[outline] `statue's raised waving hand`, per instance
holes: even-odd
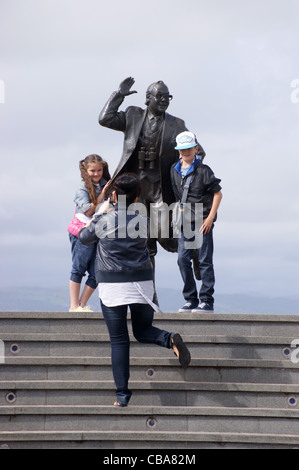
[[[134,78],[133,77],[129,77],[124,80],[123,80],[119,86],[119,93],[124,96],[129,96],[129,95],[137,93],[137,91],[131,89],[135,82]]]

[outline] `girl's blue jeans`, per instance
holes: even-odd
[[[130,342],[127,323],[127,315],[128,305],[112,307],[107,307],[101,302],[103,315],[109,332],[111,344],[111,354],[113,374],[115,383],[117,389],[116,394],[118,402],[122,405],[127,405],[133,393],[128,389],[128,385],[130,374]],[[132,327],[133,333],[138,342],[149,344],[155,344],[165,348],[172,349],[172,344],[171,340],[174,334],[152,326],[154,315],[154,310],[149,304],[130,304],[129,306],[131,313]]]
[[[95,243],[91,245],[83,245],[78,239],[78,238],[71,234],[69,234],[70,244],[71,242],[72,264],[72,268],[70,278],[71,281],[81,284],[82,279],[88,272],[88,278],[86,282],[86,285],[96,290],[97,284],[95,274],[95,268],[96,248],[97,244]]]

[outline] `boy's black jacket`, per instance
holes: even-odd
[[[82,229],[79,233],[78,239],[82,244],[89,245],[97,242],[97,253],[95,263],[95,273],[97,282],[107,282],[111,283],[120,282],[134,282],[146,280],[154,280],[153,269],[147,248],[148,226],[148,219],[139,215],[134,212],[129,212],[125,209],[120,209],[117,204],[113,212],[96,216],[92,221],[88,227]],[[138,232],[140,236],[133,238],[130,234],[130,226],[133,231]]]
[[[181,201],[187,176],[193,174],[188,193],[187,202],[190,203],[203,203],[203,219],[207,218],[211,210],[213,202],[214,194],[222,190],[220,185],[221,179],[216,178],[211,168],[203,163],[200,159],[196,159],[190,168],[188,173],[185,178],[182,178],[181,173],[181,163],[179,162],[173,165],[171,169],[171,181],[173,190],[177,201]]]

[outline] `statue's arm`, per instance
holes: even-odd
[[[126,128],[126,112],[118,112],[119,107],[120,107],[124,100],[124,96],[118,92],[114,92],[111,96],[99,115],[99,125],[115,130],[122,131],[124,132]]]

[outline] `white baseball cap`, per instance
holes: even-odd
[[[180,133],[176,138],[177,146],[174,148],[177,150],[189,149],[198,145],[196,137],[192,132],[185,131],[185,132]]]

